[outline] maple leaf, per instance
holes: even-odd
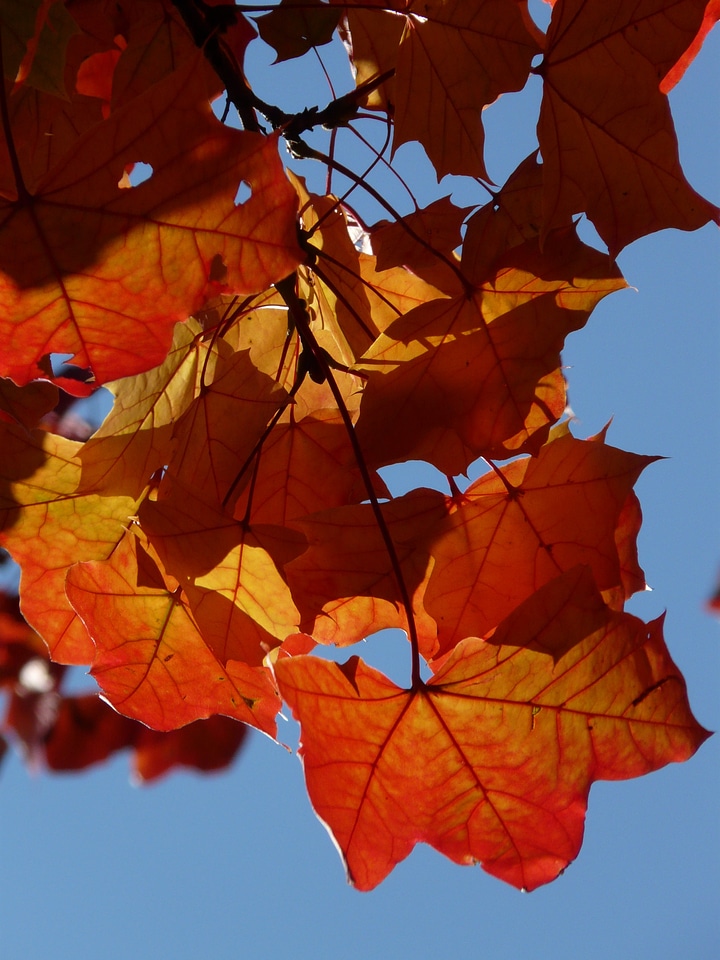
[[[0,542],[22,567],[21,590],[23,615],[44,639],[57,662],[84,664],[92,660],[94,649],[86,631],[65,598],[64,583],[67,568],[76,561],[107,558],[122,538],[130,517],[136,513],[137,499],[123,494],[106,497],[80,490],[81,466],[78,456],[82,444],[62,437],[37,431],[29,435],[19,426],[0,422],[0,444],[4,452],[0,465]]]
[[[399,221],[381,221],[372,226],[371,237],[372,246],[377,258],[377,269],[382,270],[401,265],[409,267],[414,271],[422,273],[423,268],[438,266],[439,254],[449,258],[462,243],[461,228],[464,219],[472,208],[455,206],[448,197],[443,197],[423,209],[418,209]]]
[[[545,439],[550,425],[562,415],[566,402],[559,353],[567,333],[582,326],[599,299],[625,285],[619,272],[606,257],[580,243],[574,233],[563,233],[549,240],[541,253],[536,240],[514,249],[472,293],[423,304],[393,323],[375,342],[356,366],[368,376],[357,426],[358,439],[370,463],[383,464],[405,459],[428,460],[449,476],[463,473],[478,456],[502,458],[524,450],[536,451]]]
[[[306,237],[306,243],[314,257],[312,269],[300,271],[300,292],[307,303],[310,316],[317,327],[333,337],[334,356],[350,365],[365,351],[390,322],[416,305],[444,295],[434,285],[435,275],[427,282],[406,269],[392,269],[393,265],[380,265],[374,257],[359,249],[351,237],[346,213],[337,197],[330,195],[322,197],[308,193],[302,179],[292,177],[301,199],[301,221]]]
[[[469,219],[462,249],[462,264],[465,275],[477,284],[491,277],[495,262],[523,243],[540,237],[542,221],[543,186],[543,167],[538,161],[537,153],[533,153],[522,161],[495,195],[492,202],[484,205]],[[571,221],[568,217],[563,227],[570,227]]]
[[[132,17],[127,19],[121,35],[122,49],[119,57],[106,58],[104,62],[109,69],[107,78],[111,92],[108,102],[111,112],[146,92],[154,85],[196,59],[196,48],[183,25],[177,17],[170,15],[172,7],[164,3],[152,3],[139,6]],[[220,93],[221,85],[215,80],[215,90]],[[82,66],[89,70],[90,64],[86,60]],[[202,87],[199,83],[197,94],[201,95]],[[78,92],[85,92],[78,83]],[[142,105],[137,102],[136,109]]]
[[[78,96],[75,90],[76,78],[85,58],[98,48],[98,39],[82,33],[71,37],[66,46],[52,30],[45,29],[50,38],[50,54],[58,63],[63,58],[65,63],[62,89],[52,93],[26,82],[21,85],[11,83],[8,75],[4,95],[7,111],[7,120],[12,136],[4,128],[4,136],[0,137],[0,195],[12,200],[16,195],[17,169],[9,151],[10,140],[26,187],[32,193],[39,182],[67,151],[73,147],[79,136],[100,121],[103,117],[101,101],[84,96]],[[3,52],[6,53],[7,25],[3,28]],[[55,2],[52,9],[66,11],[65,4]],[[8,57],[4,56],[5,74],[10,74]],[[20,3],[16,6],[31,10],[31,4]],[[77,15],[78,9],[74,3],[73,15]]]
[[[192,723],[179,730],[161,733],[117,713],[95,693],[67,695],[63,692],[66,670],[50,663],[44,643],[22,618],[16,599],[0,592],[0,687],[9,695],[2,728],[33,762],[52,771],[80,770],[103,761],[118,751],[131,750],[134,775],[142,782],[150,782],[180,766],[206,771],[221,769],[232,761],[245,741],[248,727],[221,715]]]
[[[253,484],[244,490],[234,507],[234,516],[239,519],[249,516],[255,524],[286,524],[290,521],[332,507],[341,506],[366,499],[367,493],[345,425],[337,409],[321,409],[301,418],[293,416],[292,406],[289,421],[278,423],[273,429],[267,442],[263,445]],[[382,496],[388,493],[379,476],[374,476],[376,494]],[[318,477],[322,477],[322,484],[318,484]]]
[[[634,555],[634,537],[640,524],[627,500],[642,469],[656,459],[627,453],[605,444],[603,436],[580,441],[563,430],[540,450],[536,458],[519,460],[480,478],[464,492],[456,509],[427,534],[428,549],[434,560],[424,598],[426,611],[437,620],[440,656],[467,635],[485,636],[512,609],[561,572],[581,563],[591,566],[599,590],[622,590],[634,590],[645,584]],[[621,558],[616,537],[627,537]],[[633,573],[623,574],[623,566]]]
[[[716,0],[557,1],[547,38],[531,23],[526,0],[336,0],[282,0],[256,23],[281,60],[300,56],[340,31],[357,87],[294,115],[260,98],[245,68],[245,50],[257,31],[238,8],[221,0],[3,1],[0,169],[0,449],[0,540],[21,563],[21,609],[40,635],[0,604],[0,683],[9,702],[3,729],[42,767],[77,770],[128,748],[138,777],[151,780],[180,765],[216,770],[230,763],[251,724],[274,737],[280,690],[302,725],[302,750],[312,802],[337,839],[357,887],[372,888],[420,841],[528,889],[553,879],[579,852],[589,786],[596,779],[636,776],[691,755],[707,735],[690,714],[682,679],[664,647],[659,620],[647,626],[622,611],[628,596],[646,586],[636,549],[642,514],[632,486],[651,459],[615,450],[601,435],[577,441],[561,418],[567,403],[560,349],[605,295],[625,285],[612,258],[579,243],[572,216],[586,210],[614,254],[632,238],[670,224],[690,229],[718,214],[685,183],[665,93],[682,73],[717,13]],[[391,161],[401,144],[417,140],[437,170],[484,176],[482,110],[501,94],[521,89],[530,71],[544,78],[539,147],[474,214],[446,199],[421,205]],[[318,643],[350,645],[387,626],[407,631],[410,689],[402,689],[355,658],[340,667],[308,655]],[[69,431],[72,399],[109,382],[114,407],[100,430],[83,445],[47,431]],[[419,457],[446,472],[450,493],[420,489],[392,498],[378,470]],[[63,694],[65,668],[46,656],[45,642],[55,660],[90,664],[104,696]],[[324,196],[282,167],[281,137],[295,159],[319,159],[327,172]],[[403,218],[380,189],[383,165],[406,187],[412,212]],[[456,478],[482,455],[492,470],[461,492]],[[76,378],[51,370],[60,352],[72,355]],[[329,132],[327,154],[309,145],[322,124]],[[225,92],[222,123],[209,104]],[[386,134],[364,136],[368,118]],[[235,110],[244,130],[223,123]],[[150,179],[133,186],[144,162]],[[422,681],[421,657],[435,674]]]
[[[708,0],[702,22],[692,42],[677,62],[668,72],[660,85],[661,93],[668,94],[680,80],[697,55],[706,37],[715,24],[720,18],[720,0]]]
[[[472,4],[457,0],[430,0],[422,4],[422,14],[410,7],[397,56],[395,90],[395,120],[393,150],[409,140],[420,140],[433,164],[439,180],[446,174],[463,174],[488,179],[483,158],[484,134],[480,117],[481,110],[504,93],[521,90],[528,78],[532,57],[541,51],[536,38],[529,30],[530,22],[525,3],[514,0],[485,0]]]
[[[106,760],[116,752],[130,748],[140,729],[138,722],[119,714],[95,694],[85,694],[62,698],[57,705],[51,728],[47,731],[44,740],[44,759],[49,769],[57,771],[80,770]]]
[[[99,428],[77,454],[82,464],[81,490],[101,490],[106,494],[114,490],[140,496],[153,473],[167,463],[175,447],[173,440],[174,425],[196,396],[201,361],[208,355],[198,347],[196,339],[201,330],[199,323],[190,320],[176,326],[172,345],[163,363],[138,376],[110,382],[105,385],[114,398],[113,407]]]
[[[65,101],[29,87],[22,87],[11,95],[7,104],[8,117],[13,133],[13,147],[26,186],[31,191],[56,163],[59,156],[63,155],[76,141],[80,133],[97,123],[102,117],[102,105],[96,100],[83,98],[81,103]],[[16,174],[5,137],[0,137],[0,195],[12,201],[16,196]]]
[[[64,4],[49,0],[34,0],[19,3],[10,1],[4,5],[2,24],[3,45],[7,44],[9,57],[3,53],[5,76],[15,81],[16,85],[25,84],[61,97],[66,97],[65,81],[65,54],[68,41],[79,29]]]
[[[280,527],[251,526],[234,520],[214,505],[204,502],[176,483],[168,490],[161,487],[159,500],[145,500],[139,512],[140,522],[170,575],[182,584],[187,600],[204,638],[223,659],[235,659],[258,666],[268,651],[298,629],[299,615],[291,594],[277,568],[301,552],[304,543],[296,532]]]
[[[312,807],[334,836],[346,864],[349,879],[359,890],[371,890],[420,842],[428,843],[459,864],[480,863],[487,872],[528,891],[555,878],[576,856],[580,847],[589,787],[594,780],[628,778],[689,757],[708,735],[691,716],[683,680],[665,649],[659,621],[648,626],[630,615],[609,611],[602,603],[586,570],[577,568],[547,585],[503,622],[490,640],[464,639],[429,682],[405,691],[355,657],[341,665],[306,656],[278,660],[274,668],[281,692],[301,725],[301,754]]]
[[[155,731],[117,713],[95,694],[62,697],[52,726],[44,741],[45,762],[51,771],[78,770],[105,760],[115,752],[126,749],[132,750],[132,771],[139,782],[148,783],[156,780],[179,766],[190,767],[205,772],[223,768],[235,759],[246,738],[248,727],[232,719],[218,715],[188,724],[180,729],[166,732]]]
[[[284,570],[292,593],[301,612],[301,628],[319,642],[347,645],[381,629],[395,627],[408,630],[408,612],[404,608],[398,581],[376,513],[371,505],[361,504],[324,511],[293,521],[291,525],[303,533],[307,542],[306,550],[286,564]],[[379,506],[396,551],[404,583],[414,603],[412,614],[422,648],[432,650],[436,648],[436,625],[424,612],[422,597],[428,573],[428,553],[419,548],[423,533],[436,527],[447,511],[446,498],[435,490],[415,490]]]
[[[260,37],[274,49],[277,55],[275,63],[302,56],[315,46],[320,46],[330,42],[340,17],[340,11],[332,8],[321,0],[282,0],[273,10],[256,20]]]
[[[365,87],[379,77],[388,76],[380,86],[372,86],[362,99],[369,109],[391,110],[395,101],[395,87],[394,76],[398,47],[404,31],[404,19],[391,12],[394,8],[402,9],[407,5],[401,0],[395,4],[387,3],[349,4],[340,0],[331,1],[343,7],[344,16],[340,26],[340,33],[348,53],[358,87]]]
[[[286,396],[286,392],[269,377],[257,369],[246,352],[232,352],[228,350],[218,353],[213,379],[202,384],[197,396],[174,425],[174,436],[177,446],[169,465],[169,473],[185,486],[202,491],[205,497],[221,503],[232,489],[235,479]]]
[[[121,46],[119,45],[113,49],[96,53],[84,60],[77,72],[75,88],[77,93],[89,97],[94,97],[102,101],[102,110],[104,120],[109,116],[111,103],[114,72],[122,52]]]
[[[529,17],[525,0],[481,0],[473,5],[456,0],[432,0],[416,7],[411,3],[346,4],[346,39],[359,86],[389,74],[393,77],[367,97],[367,106],[391,110],[394,116],[393,153],[404,142],[420,140],[434,166],[439,180],[448,173],[487,177],[483,156],[484,134],[480,117],[482,109],[503,93],[520,90],[526,82],[533,56],[540,52],[541,35]],[[405,16],[390,15],[391,9]]]
[[[48,0],[34,0],[26,3],[19,0],[8,0],[0,11],[0,23],[2,27],[2,54],[4,78],[14,81],[27,52],[28,44],[35,38],[37,20],[41,25],[47,12]]]
[[[267,669],[222,658],[203,637],[176,581],[163,575],[157,561],[131,532],[124,537],[107,561],[78,563],[67,573],[66,590],[69,601],[82,618],[96,647],[91,671],[109,702],[122,714],[142,721],[156,730],[167,731],[218,713],[246,722],[273,736],[279,702]]]
[[[618,2],[610,6],[603,0],[561,0],[554,5],[541,74],[545,83],[538,127],[545,188],[545,231],[573,213],[585,211],[614,256],[635,238],[670,226],[691,231],[720,216],[720,211],[690,188],[681,170],[674,128],[666,96],[660,91],[659,84],[682,55],[700,28],[706,0],[682,0],[669,6],[664,0],[651,0],[641,5]]]
[[[29,430],[37,426],[43,416],[54,408],[58,401],[58,391],[56,386],[50,382],[41,380],[35,381],[23,388],[17,387],[12,381],[2,378],[0,382],[0,419],[21,424]]]
[[[154,85],[146,94],[141,111],[133,100],[98,127],[91,128],[37,186],[34,196],[18,181],[19,197],[0,206],[0,231],[13,242],[2,245],[0,296],[0,334],[9,346],[2,372],[21,383],[37,375],[37,361],[48,352],[71,353],[78,364],[92,368],[98,382],[140,372],[160,363],[169,349],[173,324],[199,308],[211,291],[223,288],[255,293],[291,271],[301,259],[295,236],[296,195],[283,173],[274,138],[228,129],[215,120],[208,102],[198,103],[196,90],[198,63],[193,62]],[[141,159],[154,168],[152,180],[126,191],[117,185],[127,164]],[[251,185],[252,197],[237,207],[234,198],[241,180]]]

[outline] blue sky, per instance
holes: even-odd
[[[585,844],[578,859],[557,882],[526,896],[474,869],[455,866],[421,846],[374,892],[361,895],[347,886],[339,856],[307,803],[298,759],[257,734],[232,772],[207,778],[180,773],[151,788],[130,787],[125,756],[83,776],[31,776],[14,756],[0,770],[0,945],[7,960],[56,960],[101,954],[104,960],[249,956],[355,960],[378,957],[419,960],[446,956],[550,959],[713,960],[720,954],[720,842],[718,738],[711,738],[692,760],[632,782],[595,784],[591,792]],[[608,441],[632,451],[668,457],[647,469],[637,486],[645,514],[639,554],[652,590],[633,599],[630,610],[648,621],[667,610],[665,638],[686,679],[697,720],[710,729],[720,728],[720,659],[717,622],[702,609],[720,569],[720,515],[718,508],[720,377],[720,239],[714,227],[692,234],[667,232],[642,239],[621,254],[619,263],[633,289],[614,294],[598,306],[586,328],[571,337],[564,355],[578,436],[593,434],[612,418]],[[720,36],[716,31],[672,98],[686,174],[695,188],[720,203]],[[533,146],[533,92],[506,99],[486,112],[490,171],[500,182]],[[363,658],[402,680],[407,674],[408,646],[402,637],[383,635],[364,644]],[[402,148],[400,160],[428,190],[434,185],[416,150]],[[296,729],[281,723],[281,738],[294,746]]]

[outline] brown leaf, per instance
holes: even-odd
[[[459,0],[427,0],[422,6],[422,15],[409,11],[397,58],[395,120],[393,152],[403,143],[413,140],[421,142],[434,166],[439,180],[448,173],[488,178],[483,158],[484,134],[480,115],[483,108],[505,93],[522,89],[527,79],[532,59],[541,49],[529,29],[525,0],[480,0],[472,4]]]
[[[357,365],[368,377],[357,427],[358,439],[370,462],[376,465],[407,459],[428,460],[448,475],[461,475],[478,456],[505,458],[521,451],[536,451],[545,440],[550,426],[561,416],[567,404],[559,354],[567,334],[583,325],[597,302],[608,293],[625,286],[619,271],[606,257],[580,243],[573,232],[563,232],[548,240],[542,253],[536,240],[515,248],[471,296],[462,295],[421,305],[388,327]]]
[[[659,89],[660,83],[684,52],[699,29],[706,0],[681,0],[669,6],[664,0],[649,0],[640,7],[630,2],[617,5],[611,17],[603,0],[564,0],[554,6],[542,74],[544,79],[544,93],[538,128],[545,192],[544,233],[570,215],[585,211],[614,257],[627,244],[643,235],[669,227],[692,230],[720,217],[720,211],[689,187],[680,166],[675,131],[666,96]]]

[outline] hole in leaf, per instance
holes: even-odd
[[[136,187],[150,179],[154,173],[153,168],[150,164],[140,161],[127,164],[122,177],[118,182],[118,187],[124,189]]]
[[[152,166],[144,162],[136,162],[130,174],[131,185],[136,186],[148,180],[152,177],[154,171]]]
[[[64,381],[62,388],[76,396],[87,396],[93,389],[92,385],[93,378],[90,370],[73,363],[74,355],[70,354],[53,353],[45,356],[40,365],[52,379],[59,379]],[[69,382],[76,382],[78,386],[78,392],[68,388]]]
[[[577,221],[577,229],[578,235],[582,241],[601,250],[606,250],[606,245],[598,233],[593,223],[585,216],[581,216]]]
[[[48,356],[51,371],[53,375],[57,375],[63,366],[65,364],[71,361],[73,355],[69,353],[53,353]]]
[[[236,206],[243,204],[251,198],[252,194],[252,189],[250,185],[247,181],[242,181],[240,184],[236,193],[234,202]]]

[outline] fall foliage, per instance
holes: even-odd
[[[262,9],[200,0],[9,0],[0,7],[3,80],[0,186],[0,543],[22,568],[19,601],[3,595],[0,610],[0,683],[8,695],[4,728],[35,763],[53,770],[81,769],[129,747],[137,777],[149,781],[182,764],[206,771],[230,764],[251,725],[274,739],[283,700],[300,722],[302,755],[311,803],[336,839],[355,887],[371,890],[421,841],[528,891],[555,878],[579,853],[590,786],[596,779],[626,779],[690,757],[708,735],[691,714],[682,677],[664,645],[661,620],[646,624],[624,610],[625,600],[646,586],[635,548],[642,515],[633,484],[655,458],[618,450],[606,435],[574,436],[560,351],[604,297],[627,286],[614,258],[624,246],[662,228],[697,229],[720,215],[684,178],[667,98],[720,12],[715,0],[555,0],[547,33],[534,24],[526,0],[282,1]],[[341,41],[348,61],[347,88],[296,112],[264,100],[244,62],[258,35],[285,62]],[[536,150],[498,188],[485,168],[482,111],[500,96],[522,90],[532,74],[543,86]],[[373,175],[409,142],[419,143],[438,174],[470,177],[477,201],[461,208],[447,196],[402,216]],[[316,644],[350,646],[387,627],[408,635],[408,684],[402,689],[353,653],[342,665],[312,655]],[[382,469],[418,459],[447,476],[447,487],[390,495]],[[70,400],[101,388],[113,395],[112,411],[90,437],[61,416]],[[88,665],[103,697],[63,692],[69,665]],[[592,221],[605,249],[580,241],[577,215]],[[368,143],[373,162],[351,164],[359,142]],[[487,468],[472,484],[465,478],[480,460]],[[316,189],[318,160],[327,180]]]

